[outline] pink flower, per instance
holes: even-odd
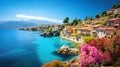
[[[102,54],[97,50],[98,49],[93,46],[91,46],[87,44],[83,44],[82,46],[81,44],[80,52],[81,50],[81,55],[80,53],[78,60],[79,58],[79,63],[80,67],[86,67],[90,64],[100,63],[102,59]]]

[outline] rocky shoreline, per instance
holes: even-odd
[[[76,48],[71,48],[67,46],[63,45],[60,49],[57,50],[57,53],[62,54],[69,54],[67,55],[71,54],[69,55],[75,55],[79,54],[79,50]]]

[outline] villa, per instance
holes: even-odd
[[[94,34],[92,33],[96,31],[93,30],[97,28],[97,26],[95,27],[94,25],[94,29],[92,25],[85,25],[85,26],[77,29],[78,34],[82,36],[92,36]]]
[[[73,32],[73,28],[75,27],[71,26],[66,26],[63,30],[63,34],[66,38],[67,37],[71,36]]]
[[[96,29],[98,30],[96,31],[97,33],[97,37],[100,38],[106,37],[109,38],[114,34],[114,28],[112,27],[101,27]]]
[[[114,19],[109,19],[106,24],[106,26],[110,26],[111,27],[116,26],[117,23],[117,27],[120,22],[120,19],[118,18],[112,18]]]

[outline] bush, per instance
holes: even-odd
[[[87,43],[91,40],[96,39],[94,37],[90,36],[87,36],[83,37],[84,42]]]
[[[45,64],[41,67],[68,67],[68,66],[60,61],[56,60],[53,61]]]
[[[107,61],[103,61],[103,64],[101,65],[106,66],[112,66],[113,64],[113,62]]]

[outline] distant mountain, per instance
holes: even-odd
[[[28,27],[36,26],[41,25],[54,24],[52,22],[42,21],[32,20],[28,20],[30,21],[1,21],[0,24],[0,28],[15,28]]]

